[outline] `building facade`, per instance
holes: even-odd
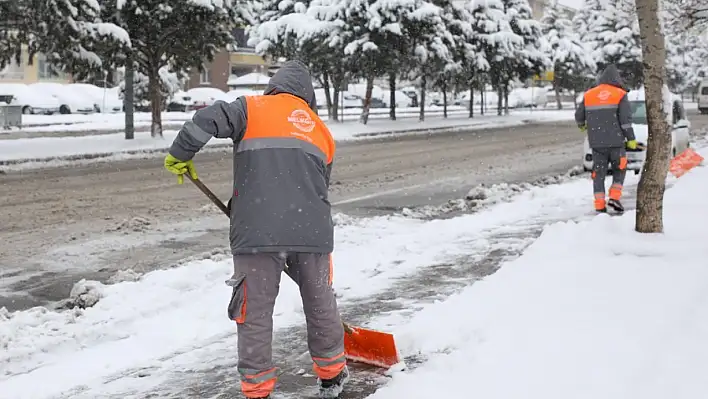
[[[35,55],[31,63],[29,61],[29,55],[23,47],[20,64],[13,62],[0,71],[0,83],[22,83],[29,84],[39,82],[52,82],[67,83],[71,82],[71,75],[61,72],[56,72],[46,60],[46,57],[42,54]]]
[[[185,90],[198,87],[212,87],[227,91],[229,90],[227,83],[230,76],[242,76],[254,72],[259,73],[268,74],[271,64],[266,58],[255,53],[255,49],[251,46],[248,46],[248,36],[244,28],[238,28],[233,31],[234,43],[221,51],[215,55],[214,60],[210,63],[206,64],[202,72],[196,71],[191,73],[186,85]]]

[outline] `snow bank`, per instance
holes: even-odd
[[[392,382],[370,398],[404,398],[456,397],[565,399],[570,398],[698,398],[708,391],[708,345],[704,339],[708,334],[708,248],[705,244],[705,224],[708,214],[704,199],[708,193],[708,169],[698,168],[681,178],[665,195],[665,235],[641,235],[633,231],[635,211],[620,217],[601,215],[588,221],[559,223],[548,226],[538,240],[527,249],[522,257],[506,264],[495,274],[443,302],[430,305],[396,331],[403,352],[420,355],[429,359],[422,366],[410,372],[396,374]]]

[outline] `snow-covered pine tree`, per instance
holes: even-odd
[[[546,9],[541,22],[544,38],[553,67],[554,77],[554,87],[558,109],[562,109],[561,96],[561,89],[573,89],[576,76],[594,72],[595,64],[587,49],[572,29],[571,21],[565,18],[560,12],[557,1],[553,1]]]
[[[489,69],[489,64],[487,60],[487,54],[483,40],[478,34],[474,27],[474,18],[472,14],[470,1],[461,5],[453,4],[454,17],[449,26],[450,33],[452,34],[455,44],[453,51],[453,58],[455,65],[455,86],[458,91],[468,91],[470,100],[469,113],[469,117],[472,118],[474,114],[474,90],[481,87],[483,92],[483,76]]]
[[[415,35],[417,41],[410,56],[418,67],[411,74],[419,79],[421,96],[419,120],[423,121],[425,117],[425,94],[428,87],[436,87],[442,89],[445,103],[447,92],[451,84],[452,77],[455,72],[455,66],[452,54],[456,43],[448,28],[448,24],[454,17],[452,4],[451,0],[434,0],[433,4],[422,1],[418,1],[417,12],[407,15],[408,32]]]
[[[485,87],[487,82],[491,83],[493,87],[498,88],[502,81],[509,82],[512,70],[509,66],[515,56],[515,50],[524,44],[523,39],[512,31],[505,13],[503,3],[499,0],[477,1],[471,0],[465,4],[465,9],[471,14],[472,28],[475,33],[476,42],[475,47],[479,52],[477,60],[481,66],[486,62],[487,72],[483,76],[478,77],[481,89]],[[482,97],[480,108],[483,114],[485,107],[485,101]],[[501,106],[497,111],[501,112]]]
[[[161,107],[167,106],[167,100],[171,98],[176,92],[180,90],[180,80],[177,74],[169,71],[165,66],[159,70],[160,91],[162,100]],[[149,88],[150,82],[148,76],[139,72],[133,74],[133,86],[135,102],[145,105],[149,105],[150,101],[150,95]],[[119,97],[123,100],[125,93],[126,83],[124,79],[119,85]]]
[[[507,20],[513,33],[522,38],[522,44],[514,49],[512,58],[508,59],[510,70],[507,70],[508,75],[503,78],[498,87],[503,95],[505,112],[508,113],[508,100],[509,82],[514,79],[525,81],[551,67],[551,62],[545,51],[540,23],[533,18],[532,10],[527,0],[502,0]]]
[[[92,0],[13,0],[11,1],[0,1],[0,16],[3,22],[0,26],[0,67],[4,67],[9,61],[21,62],[22,47],[25,46],[31,61],[36,53],[43,53],[52,66],[72,72],[76,69],[101,69],[102,61],[94,50],[104,42],[120,43],[125,46],[130,46],[130,40],[126,32],[113,24],[100,22],[98,3]]]
[[[607,0],[585,0],[582,6],[575,14],[572,20],[573,30],[578,36],[582,43],[589,48],[594,50],[597,46],[597,33],[600,31],[599,26],[601,26],[605,17],[604,7],[601,1],[609,1]]]
[[[605,9],[596,27],[597,41],[593,50],[593,57],[600,71],[610,64],[616,64],[625,82],[629,88],[635,88],[642,85],[642,54],[639,27],[633,0],[613,0],[609,3],[604,5]]]

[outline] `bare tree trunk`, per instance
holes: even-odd
[[[447,106],[448,108],[447,99],[447,84],[443,83],[442,87],[443,91],[443,110],[444,118],[447,118],[448,116],[448,111]]]
[[[574,109],[578,110],[577,109],[578,107],[577,98],[577,94],[578,94],[576,89],[574,89],[573,92],[573,99]]]
[[[124,78],[125,82],[124,100],[123,102],[125,121],[125,139],[128,140],[134,139],[134,68],[132,55],[129,51],[126,61]]]
[[[497,102],[497,113],[500,117],[503,113],[503,101],[504,95],[502,87],[500,86],[497,90],[498,101]]]
[[[159,73],[156,68],[151,68],[148,72],[148,77],[149,81],[148,86],[152,117],[151,130],[151,137],[163,137],[161,118],[162,107],[161,88],[161,79]]]
[[[340,83],[333,82],[333,92],[331,100],[332,102],[331,109],[332,107],[332,120],[336,121],[340,121],[339,114],[340,97],[342,94],[340,90]]]
[[[659,15],[659,0],[637,0],[636,5],[640,28],[644,68],[643,73],[645,84],[648,127],[648,138],[646,158],[640,180],[637,193],[637,206],[635,230],[641,233],[658,233],[663,232],[663,200],[665,189],[665,181],[668,171],[671,138],[666,113],[671,110],[664,110],[663,90],[665,77],[665,62],[666,58],[665,43]]]
[[[561,94],[560,85],[558,84],[556,79],[554,79],[554,88],[557,104],[557,109],[560,110],[562,109]],[[556,74],[554,74],[554,76],[559,76]]]
[[[425,101],[426,89],[427,81],[425,75],[421,76],[421,85],[420,89],[421,95],[419,107],[419,121],[422,121],[421,122],[425,120]]]
[[[338,116],[335,111],[333,105],[336,101],[336,94],[333,102],[332,97],[330,90],[330,82],[329,75],[325,72],[323,72],[321,78],[322,88],[323,86],[328,116],[329,120],[336,121]]]
[[[374,84],[374,74],[370,72],[370,76],[367,79],[365,96],[363,110],[360,118],[360,122],[367,125],[370,110],[372,93]]]
[[[482,84],[480,92],[480,115],[484,116],[485,112],[485,107],[486,95],[485,88],[486,90],[485,84]]]
[[[474,87],[471,83],[469,89],[470,96],[469,113],[469,118],[473,118],[474,116]]]
[[[504,95],[504,114],[507,115],[509,114],[509,108],[508,104],[509,96],[509,90],[508,85],[505,85],[503,89]]]
[[[389,79],[390,101],[390,109],[389,114],[390,120],[396,120],[396,72],[389,72]]]

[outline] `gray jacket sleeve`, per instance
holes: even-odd
[[[333,166],[333,162],[332,160],[325,168],[325,179],[327,187],[329,188],[330,184],[331,176]]]
[[[239,97],[236,101],[229,103],[222,101],[217,101],[212,105],[197,111],[191,121],[186,121],[172,144],[169,153],[176,158],[182,161],[190,160],[212,137],[221,138],[229,138],[236,142],[242,140],[247,124],[247,111],[245,98]]]
[[[632,113],[630,103],[626,94],[621,100],[619,104],[618,111],[618,119],[621,130],[622,130],[627,141],[635,140],[635,137],[632,125]]]
[[[584,96],[583,99],[579,104],[575,112],[575,119],[578,126],[581,127],[585,125],[586,123],[586,109],[584,103]]]

